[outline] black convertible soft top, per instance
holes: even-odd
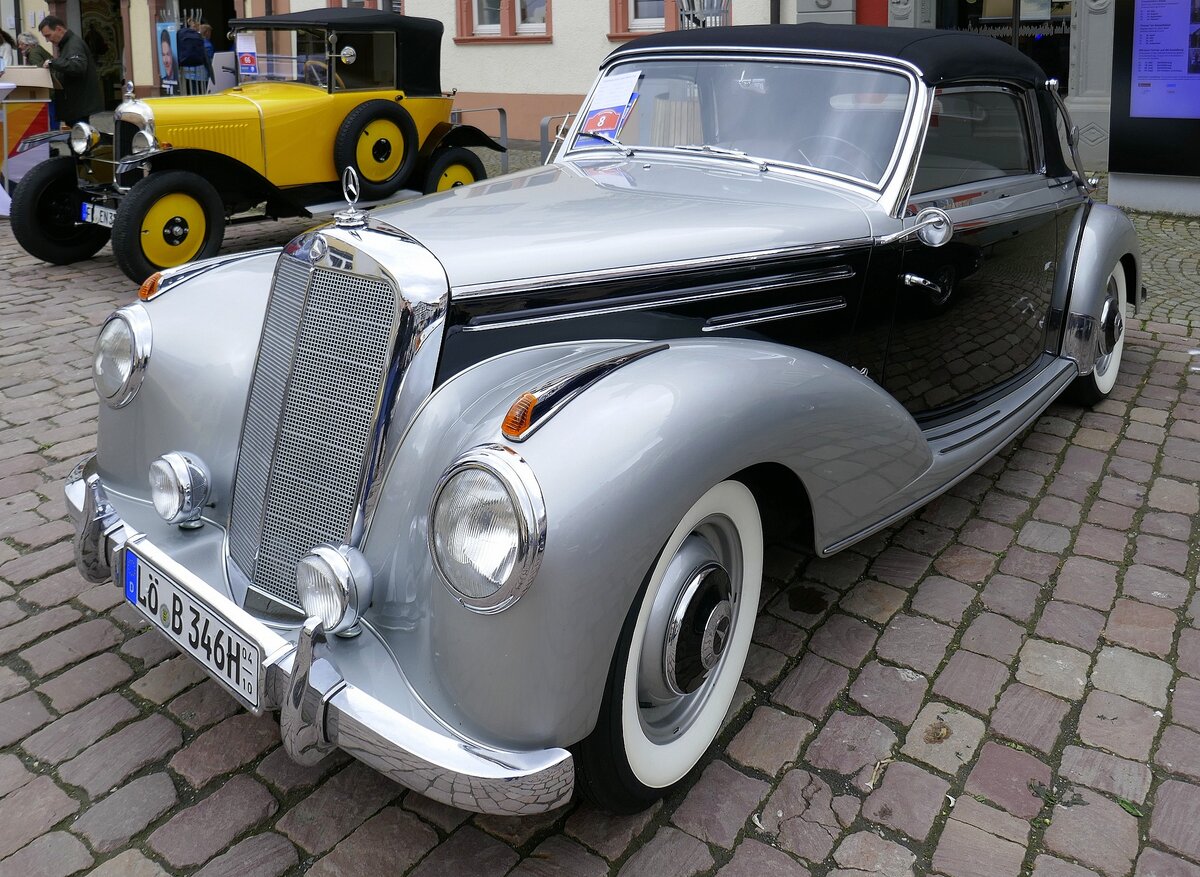
[[[751,25],[692,29],[659,33],[633,40],[611,53],[610,60],[639,49],[722,49],[738,51],[796,49],[881,56],[909,62],[921,71],[922,79],[931,86],[963,79],[1003,79],[1031,86],[1041,86],[1047,79],[1039,65],[1010,45],[996,38],[979,34],[918,28],[894,28],[858,25],[807,24]]]
[[[394,32],[397,38],[397,72],[398,86],[409,94],[432,95],[440,94],[440,46],[444,28],[441,21],[361,8],[319,8],[300,12],[230,20],[230,29],[286,29],[321,28],[341,33]]]

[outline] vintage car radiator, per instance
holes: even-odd
[[[255,588],[299,609],[295,578],[295,563],[318,544],[348,544],[357,508],[364,465],[375,428],[393,347],[398,301],[396,290],[384,280],[311,267],[308,262],[284,253],[277,266],[248,401],[233,492],[229,541],[231,557]],[[404,349],[405,338],[395,348]]]

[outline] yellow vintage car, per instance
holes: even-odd
[[[110,238],[118,265],[136,283],[158,270],[217,254],[227,220],[263,205],[257,216],[315,216],[342,201],[339,179],[347,166],[356,169],[365,202],[431,193],[485,178],[482,161],[467,147],[504,148],[477,128],[450,123],[454,100],[440,89],[440,49],[443,27],[439,21],[357,8],[331,8],[233,21],[239,84],[221,93],[201,96],[125,100],[111,115],[76,124],[67,137],[72,154],[50,159],[26,174],[13,198],[12,224],[16,238],[29,253],[50,263],[65,264],[92,257]]]

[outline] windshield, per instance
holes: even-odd
[[[572,151],[652,148],[701,151],[734,159],[748,158],[807,167],[872,184],[881,184],[896,151],[910,96],[910,80],[901,74],[876,69],[795,61],[752,61],[724,59],[638,60],[613,66],[603,75],[583,113],[579,130],[571,145]]]
[[[239,31],[234,38],[238,64],[238,78],[241,83],[269,81],[274,82],[300,82],[323,87],[327,84],[327,51],[324,31],[315,29],[293,30],[270,29],[253,31]]]

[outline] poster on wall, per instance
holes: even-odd
[[[1200,119],[1200,0],[1135,0],[1133,27],[1132,62],[1130,94],[1130,116],[1139,118]]]
[[[169,96],[179,94],[178,87],[179,77],[177,63],[177,38],[174,24],[159,22],[157,26],[158,59],[162,93]]]

